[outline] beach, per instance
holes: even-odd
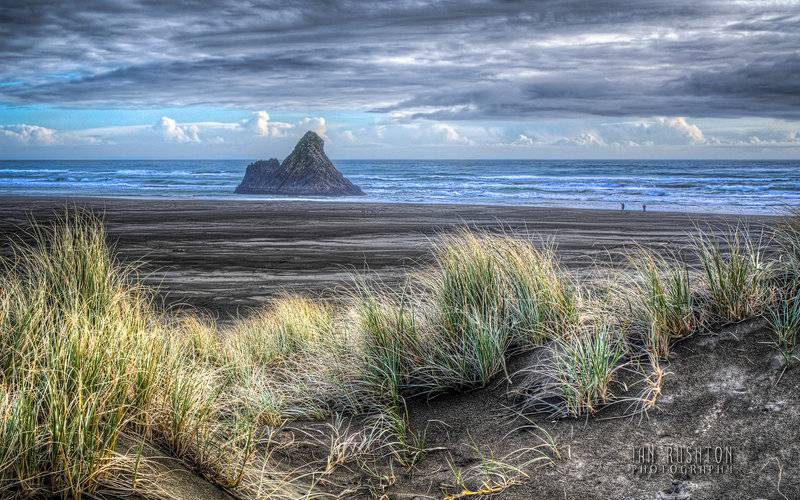
[[[563,267],[579,275],[589,273],[593,268],[624,263],[624,249],[639,245],[672,252],[684,251],[691,245],[689,234],[697,227],[710,229],[745,223],[755,232],[775,221],[776,217],[605,210],[468,205],[394,204],[305,201],[228,201],[37,197],[8,197],[0,198],[0,235],[24,236],[30,218],[46,222],[72,206],[90,210],[104,218],[110,240],[123,263],[138,263],[143,282],[157,287],[168,305],[186,305],[201,309],[223,319],[242,314],[280,294],[332,297],[353,281],[354,274],[368,274],[388,285],[398,285],[408,271],[418,269],[431,259],[430,250],[438,235],[465,227],[519,233],[538,241],[555,243]],[[1,253],[9,254],[8,238],[3,238]],[[685,257],[691,259],[693,252],[685,252]]]
[[[101,215],[118,261],[139,266],[139,280],[158,288],[157,301],[188,313],[148,316],[141,330],[109,329],[107,335],[68,326],[83,317],[59,312],[72,299],[135,311],[136,295],[101,295],[110,274],[85,242],[67,231],[68,251],[61,260],[44,258],[55,283],[71,283],[70,288],[50,287],[14,304],[21,308],[43,294],[52,305],[35,310],[54,317],[48,338],[83,346],[134,339],[139,343],[101,351],[108,357],[123,351],[124,366],[150,359],[141,353],[174,352],[176,364],[152,367],[155,381],[165,366],[190,367],[209,377],[227,367],[254,366],[252,373],[217,392],[261,413],[257,422],[283,443],[275,452],[276,461],[255,457],[254,466],[294,470],[274,486],[285,499],[304,496],[303,472],[326,463],[318,491],[355,498],[375,498],[388,491],[392,498],[435,497],[488,483],[505,498],[689,498],[670,494],[691,491],[695,498],[719,498],[725,492],[797,491],[796,446],[785,439],[797,425],[797,370],[786,370],[758,301],[754,312],[696,323],[721,303],[704,292],[701,272],[671,274],[692,283],[690,336],[676,336],[661,361],[624,356],[608,375],[609,392],[590,406],[559,416],[522,413],[524,401],[535,400],[535,370],[546,368],[554,344],[546,342],[520,352],[501,351],[484,379],[455,371],[482,361],[463,350],[432,379],[436,393],[416,393],[414,385],[405,385],[400,427],[384,431],[386,413],[353,414],[351,394],[374,378],[365,378],[382,358],[363,364],[362,356],[371,356],[368,315],[391,311],[406,274],[424,272],[440,236],[465,228],[510,233],[538,244],[554,244],[561,269],[549,267],[552,254],[532,252],[503,238],[450,238],[446,252],[465,263],[450,268],[448,279],[464,279],[494,244],[502,256],[478,287],[497,300],[521,300],[514,288],[491,288],[505,265],[530,278],[554,299],[535,303],[562,321],[613,321],[635,357],[642,348],[635,337],[641,325],[640,295],[648,290],[630,280],[629,258],[638,245],[655,250],[656,257],[677,254],[696,270],[701,267],[692,234],[701,229],[714,240],[734,226],[766,239],[779,219],[772,217],[466,205],[379,204],[342,202],[255,202],[35,197],[0,198],[0,254],[13,256],[11,240],[31,240],[29,220],[45,222],[76,208]],[[182,462],[160,458],[164,452],[153,447],[144,456],[157,472],[163,498],[222,499],[226,479],[207,479]],[[469,346],[474,331],[500,335],[521,330],[458,330],[459,343],[441,339],[437,305],[418,287],[419,322],[396,355],[411,362],[441,346]],[[362,296],[346,307],[326,307],[349,297],[354,275],[367,275],[387,285],[382,295]],[[721,465],[707,457],[702,466],[671,458],[674,450],[723,450],[732,460]],[[369,456],[375,429],[406,440],[400,450]],[[339,335],[312,336],[298,347],[272,341],[335,326]],[[263,480],[257,474],[235,486],[248,499]],[[605,335],[600,323],[587,322],[574,331]],[[362,455],[378,467],[368,474],[354,465]],[[399,335],[406,331],[389,320],[380,332]],[[285,293],[325,300],[274,300]],[[440,366],[424,362],[410,373],[423,374]],[[318,413],[316,401],[345,413]],[[487,476],[482,471],[503,463],[500,476]],[[443,287],[443,262],[431,273]],[[766,288],[736,288],[735,298]],[[37,265],[23,258],[14,266],[20,270]],[[343,441],[363,447],[338,453]],[[26,346],[35,344],[39,330],[30,330]],[[295,390],[299,399],[271,400]],[[395,474],[394,459],[410,465]],[[632,302],[608,302],[607,293]],[[455,471],[469,479],[454,483]],[[192,454],[177,455],[191,465]],[[499,308],[483,313],[494,319]],[[72,279],[73,265],[83,272]],[[95,255],[86,265],[81,255]]]

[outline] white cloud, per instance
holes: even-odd
[[[259,111],[254,113],[254,115],[248,123],[248,124],[256,133],[258,135],[262,137],[267,137],[269,134],[269,124],[270,117],[267,111]]]
[[[156,125],[156,128],[162,131],[163,135],[167,140],[182,143],[197,143],[201,142],[198,125],[193,124],[179,125],[174,119],[167,117],[162,117]]]
[[[579,130],[563,138],[555,138],[549,142],[554,145],[589,147],[632,148],[663,146],[690,146],[707,144],[707,140],[702,130],[696,124],[690,123],[685,117],[656,117],[633,121],[600,123],[590,129]]]
[[[153,125],[130,125],[63,131],[36,125],[25,124],[0,126],[0,141],[4,153],[29,152],[32,147],[50,146],[47,154],[75,151],[79,154],[107,157],[141,153],[141,144],[163,141],[152,153],[191,157],[259,157],[279,156],[291,148],[299,137],[309,129],[325,137],[333,155],[367,154],[374,157],[411,157],[423,155],[446,157],[490,157],[547,155],[569,157],[600,155],[646,155],[652,150],[661,155],[694,153],[715,148],[719,151],[733,147],[755,151],[796,151],[800,143],[799,123],[787,121],[740,125],[727,122],[696,121],[681,117],[655,117],[613,122],[602,119],[556,119],[532,123],[518,122],[496,122],[487,126],[468,122],[447,122],[423,119],[397,118],[386,114],[383,121],[329,123],[325,117],[306,116],[286,121],[274,121],[268,112],[261,110],[239,121],[225,122],[204,121],[180,122],[166,115]]]
[[[36,125],[21,124],[17,125],[12,125],[0,126],[0,137],[6,138],[21,144],[42,145],[51,145],[59,143],[59,138],[56,130]]]
[[[433,125],[433,130],[439,133],[439,135],[443,135],[444,142],[454,143],[471,144],[475,143],[470,139],[463,135],[451,125],[444,123],[437,123]]]
[[[298,122],[297,127],[307,130],[312,130],[321,136],[325,137],[327,132],[327,123],[325,118],[321,117],[305,117]]]
[[[657,118],[657,122],[665,125],[670,128],[676,130],[680,133],[689,138],[691,142],[697,143],[701,143],[705,141],[705,138],[703,133],[698,126],[687,122],[686,118],[682,117],[674,117],[672,118],[664,117]]]
[[[724,131],[719,131],[707,140],[708,144],[718,145],[739,146],[793,147],[800,145],[800,130],[751,129],[746,130]]]
[[[293,123],[273,121],[268,112],[263,110],[252,113],[251,118],[237,122],[223,122],[203,121],[182,123],[170,117],[164,116],[153,127],[139,126],[130,126],[110,127],[78,131],[74,134],[86,137],[90,135],[96,138],[106,138],[118,141],[140,137],[145,133],[155,131],[160,133],[167,142],[179,144],[243,144],[251,141],[253,136],[272,139],[289,138],[302,135],[306,130],[313,130],[324,137],[327,131],[327,120],[322,117],[305,117]]]
[[[336,135],[353,146],[379,148],[383,147],[394,148],[398,147],[409,148],[423,147],[427,148],[441,146],[451,147],[456,146],[473,146],[486,143],[491,133],[484,127],[472,126],[455,126],[447,123],[424,120],[409,122],[392,120],[387,123],[382,123],[363,127],[354,131],[348,129]]]
[[[270,122],[270,135],[274,138],[280,138],[287,137],[291,130],[295,128],[295,125],[289,123],[279,122]]]
[[[519,134],[517,138],[510,144],[520,146],[534,146],[537,142],[536,138],[525,134]]]
[[[607,144],[598,131],[592,130],[586,130],[572,137],[560,139],[554,142],[553,145],[572,146],[579,146],[583,147],[590,146],[604,146]]]
[[[241,128],[250,131],[259,137],[268,138],[266,137],[279,138],[288,137],[295,128],[299,136],[307,130],[312,130],[324,137],[327,131],[327,123],[325,118],[321,117],[305,117],[294,123],[272,121],[268,111],[262,111],[253,112],[253,116],[249,119],[241,122]]]

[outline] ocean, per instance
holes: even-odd
[[[643,203],[648,210],[753,214],[781,213],[789,207],[800,206],[800,161],[760,161],[672,160],[668,161],[538,160],[339,160],[334,162],[341,171],[369,195],[365,197],[337,199],[377,202],[517,205],[619,209],[622,202],[629,209],[640,210]],[[44,161],[0,160],[0,195],[29,195],[220,199],[294,199],[290,197],[238,195],[232,192],[241,179],[248,160],[150,160]]]

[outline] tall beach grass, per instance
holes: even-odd
[[[708,234],[701,232],[696,236],[695,243],[701,262],[705,284],[710,297],[709,306],[715,320],[722,322],[736,322],[763,314],[770,300],[770,290],[771,266],[765,254],[765,248],[760,236],[756,237],[745,227],[733,227],[720,239],[716,239]]]
[[[493,376],[505,371],[507,356],[542,344],[546,340],[562,336],[578,326],[579,321],[577,289],[558,267],[553,246],[537,246],[530,242],[510,236],[464,232],[445,237],[435,248],[436,270],[427,277],[425,284],[431,303],[430,323],[436,340],[431,342],[432,356],[427,370],[433,386],[466,388],[485,385]]]
[[[69,212],[56,226],[34,226],[32,245],[18,245],[12,258],[4,263],[0,289],[0,401],[2,444],[0,448],[0,490],[16,495],[61,495],[77,498],[94,495],[99,490],[133,491],[135,485],[122,482],[132,463],[140,463],[141,457],[126,456],[120,440],[135,434],[160,445],[221,484],[235,487],[246,463],[250,454],[250,430],[228,423],[219,406],[221,376],[196,362],[196,350],[212,350],[202,346],[192,351],[170,340],[169,325],[154,313],[148,293],[132,280],[132,270],[116,264],[108,248],[102,222],[88,215]]]
[[[631,311],[630,323],[639,334],[647,350],[655,357],[667,358],[672,343],[693,333],[700,323],[700,312],[692,285],[688,266],[675,259],[669,261],[649,250],[639,249],[630,259],[632,280],[622,294],[627,301]]]

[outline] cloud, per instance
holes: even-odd
[[[434,131],[438,132],[438,136],[442,138],[443,142],[454,143],[473,144],[472,140],[458,132],[454,127],[445,123],[436,123],[431,126]]]
[[[438,146],[451,147],[465,147],[488,143],[490,138],[497,139],[485,127],[468,125],[453,125],[447,123],[423,120],[409,122],[393,121],[367,126],[353,131],[349,129],[335,135],[348,143],[361,147],[384,148],[395,148],[400,147],[411,152],[417,148],[429,148]]]
[[[319,117],[306,117],[301,119],[297,125],[297,127],[307,130],[311,130],[315,132],[320,136],[325,137],[327,132],[327,123],[325,118]]]
[[[512,141],[511,145],[522,146],[534,146],[538,142],[536,138],[525,134],[519,134],[517,138]]]
[[[403,141],[417,145],[445,145],[476,146],[490,148],[510,147],[531,149],[554,148],[609,149],[669,146],[679,147],[698,146],[710,144],[699,126],[684,117],[656,117],[617,122],[576,120],[545,123],[539,122],[534,125],[516,122],[507,122],[501,125],[485,126],[470,122],[448,123],[418,119],[409,121],[405,117],[400,120],[381,125],[375,132],[373,139],[377,142],[386,144]],[[370,130],[360,130],[359,137],[369,136]]]
[[[572,137],[558,140],[551,144],[558,146],[578,146],[582,147],[593,146],[607,146],[606,142],[597,131],[591,130],[587,131],[584,131]]]
[[[555,120],[505,121],[488,124],[474,121],[442,121],[411,117],[401,112],[374,121],[342,122],[321,116],[302,116],[281,121],[263,110],[250,113],[250,117],[237,121],[202,121],[184,122],[165,116],[152,125],[129,125],[73,130],[59,130],[39,125],[23,124],[0,126],[0,143],[6,156],[28,157],[41,146],[48,146],[43,154],[63,158],[76,151],[84,157],[142,156],[142,144],[151,144],[154,157],[240,157],[256,158],[285,156],[308,129],[325,136],[329,153],[340,158],[371,157],[393,158],[474,157],[619,157],[627,154],[641,157],[655,153],[661,157],[711,154],[728,158],[735,147],[737,157],[747,150],[763,156],[765,151],[774,157],[794,155],[800,150],[800,123],[777,120],[696,120],[681,116],[660,116],[627,119],[581,118]]]
[[[167,117],[162,117],[156,125],[155,128],[161,131],[166,140],[182,143],[192,142],[197,143],[201,142],[199,135],[199,127],[196,125],[189,125],[179,126],[174,119]]]
[[[596,148],[633,148],[667,146],[694,146],[706,144],[707,140],[703,132],[698,125],[689,121],[684,117],[656,117],[619,122],[601,122],[588,129],[579,129],[560,138],[551,138],[540,143],[548,145],[587,147]]]
[[[770,1],[678,0],[667,2],[631,2],[622,0],[509,2],[498,0],[431,0],[353,4],[347,0],[302,0],[289,4],[275,0],[192,2],[190,10],[165,1],[135,0],[112,3],[88,0],[78,5],[54,0],[3,6],[0,21],[0,103],[82,106],[209,106],[325,112],[334,110],[390,112],[445,122],[591,116],[629,118],[657,116],[725,117],[766,117],[800,120],[800,60],[797,36],[800,23],[794,4]],[[255,117],[256,132],[264,138],[273,132],[268,117]]]
[[[776,148],[794,148],[800,146],[800,129],[789,130],[771,129],[746,128],[742,130],[723,130],[707,140],[707,144],[718,146],[752,146]]]
[[[0,137],[20,144],[43,145],[52,145],[58,143],[59,139],[55,130],[41,126],[24,124],[14,125],[0,126]]]
[[[254,129],[257,134],[262,137],[267,137],[269,134],[269,114],[265,111],[259,111],[255,112],[253,117],[248,123],[250,127]]]
[[[327,129],[327,124],[325,118],[319,117],[304,117],[294,123],[276,121],[272,121],[268,112],[261,110],[253,113],[251,118],[243,122],[241,126],[244,129],[250,131],[259,137],[265,138],[269,137],[276,138],[287,137],[291,135],[294,129],[302,129],[302,133],[308,130],[312,130],[325,137]]]
[[[697,143],[701,143],[705,141],[705,138],[703,133],[697,125],[688,123],[685,117],[673,117],[675,118],[658,117],[658,123],[665,125],[670,128],[675,130],[686,137],[692,142]]]
[[[26,124],[0,125],[0,144],[6,145],[4,152],[12,151],[12,147],[27,148],[35,146],[60,146],[65,148],[84,147],[94,147],[99,150],[108,145],[118,148],[129,147],[134,154],[141,154],[141,144],[151,144],[157,141],[162,145],[153,151],[216,151],[215,146],[221,151],[237,153],[250,150],[259,145],[283,147],[292,144],[309,129],[323,135],[327,133],[328,122],[324,117],[302,117],[293,122],[271,121],[268,111],[253,112],[250,119],[234,122],[199,121],[193,122],[179,122],[172,117],[164,116],[152,125],[124,125],[72,130],[58,130],[38,125]],[[352,133],[337,136],[356,140]]]

